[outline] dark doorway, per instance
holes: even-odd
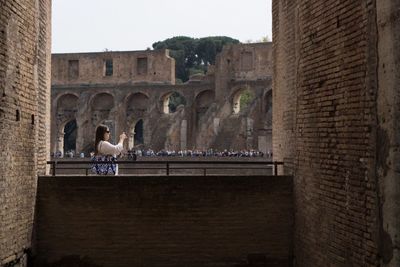
[[[77,126],[76,120],[72,120],[67,123],[64,128],[64,155],[66,152],[73,151],[75,152],[76,148]]]
[[[135,145],[139,145],[144,143],[143,134],[143,120],[141,119],[136,123],[134,131],[135,132],[134,139],[134,143]]]

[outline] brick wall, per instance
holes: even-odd
[[[169,50],[159,50],[155,51],[134,51],[114,52],[80,53],[52,54],[52,85],[94,84],[105,84],[116,83],[120,84],[129,83],[141,83],[145,82],[152,83],[158,83],[175,84],[175,60],[169,56]],[[105,75],[105,66],[106,60],[112,61],[112,74],[108,76]]]
[[[274,266],[288,266],[288,259],[291,255],[292,233],[292,178],[288,177],[62,177],[53,178],[40,177],[38,189],[35,251],[41,266],[45,266],[43,260],[50,262],[70,262],[79,259],[101,266],[247,266],[248,261],[259,259]]]
[[[0,227],[0,266],[23,266],[27,263],[25,253],[31,246],[34,203],[36,191],[36,177],[38,172],[43,174],[45,170],[45,160],[48,155],[47,140],[50,116],[49,112],[50,38],[50,1],[46,0],[34,1],[30,0],[12,1],[0,0],[0,8],[0,135],[2,139],[0,158]]]
[[[308,1],[273,1],[274,26],[273,31],[275,68],[274,95],[274,155],[277,160],[285,160],[291,167],[288,171],[295,173],[295,255],[298,266],[377,266],[380,260],[379,247],[379,214],[378,189],[375,172],[376,134],[376,97],[377,93],[376,78],[377,61],[376,40],[376,12],[375,1],[329,1],[310,0]]]
[[[378,36],[377,40],[379,60],[378,71],[378,79],[377,116],[378,120],[377,143],[377,179],[379,183],[382,207],[381,212],[382,219],[380,232],[382,263],[383,266],[400,266],[400,253],[399,249],[400,239],[400,222],[399,218],[400,210],[400,187],[399,178],[400,161],[399,146],[400,126],[399,122],[400,114],[400,96],[399,92],[400,84],[400,2],[396,0],[384,0],[377,3]]]
[[[297,61],[296,57],[299,49],[296,43],[298,36],[296,29],[298,26],[298,16],[296,6],[296,1],[276,1],[273,5],[273,31],[274,35],[273,46],[273,105],[273,119],[272,136],[273,140],[272,144],[273,148],[274,158],[285,162],[285,173],[292,173],[294,161],[294,141],[295,113],[297,104],[296,91],[296,84],[297,78],[296,73],[297,69],[296,67]],[[274,89],[279,87],[279,92]]]

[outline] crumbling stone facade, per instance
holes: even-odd
[[[394,48],[399,46],[399,13],[400,3],[396,1],[273,1],[274,65],[274,120],[273,129],[274,159],[285,161],[285,173],[293,173],[295,181],[295,261],[297,266],[399,266],[399,207],[395,204],[400,202],[399,176],[395,171],[398,167],[398,138],[400,131],[394,118],[398,118],[399,52]]]
[[[98,53],[54,54],[52,62],[52,148],[53,153],[66,151],[65,139],[70,137],[66,132],[66,124],[76,121],[76,139],[75,151],[88,153],[93,150],[94,131],[100,123],[109,124],[113,138],[124,130],[128,135],[127,149],[142,148],[183,150],[188,149],[258,149],[265,152],[272,149],[271,138],[272,117],[271,84],[272,58],[271,43],[256,44],[236,45],[227,46],[218,57],[216,66],[211,66],[208,75],[194,75],[188,83],[176,85],[174,74],[174,60],[168,56],[168,50],[156,51],[110,52]],[[176,92],[185,99],[185,105],[179,106],[174,114],[168,109],[169,97]],[[254,99],[247,108],[240,109],[240,95],[247,90],[254,94]]]
[[[0,266],[25,266],[27,257],[32,245],[32,235],[37,178],[37,174],[45,174],[46,166],[46,160],[49,154],[50,114],[50,62],[51,58],[50,49],[50,26],[51,0],[30,0],[12,1],[0,0],[0,134],[1,138],[0,167]]]

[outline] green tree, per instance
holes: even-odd
[[[235,39],[229,37],[223,36],[217,36],[215,37],[207,37],[201,38],[197,40],[196,53],[198,56],[198,60],[200,60],[201,61],[197,63],[206,65],[215,64],[215,59],[217,54],[221,52],[224,45],[231,44],[235,44],[239,43],[239,41]]]
[[[244,110],[251,104],[254,99],[254,97],[253,93],[249,90],[245,90],[241,95],[240,102],[240,110]]]
[[[179,36],[170,38],[163,41],[156,42],[152,45],[154,50],[163,49],[170,49],[170,56],[174,58],[176,62],[176,77],[184,82],[188,80],[190,75],[194,73],[205,73],[208,65],[215,64],[215,58],[217,53],[221,52],[224,45],[232,43],[239,43],[239,41],[225,36],[207,37],[198,39],[185,36]]]
[[[178,93],[177,92],[173,92],[169,98],[169,102],[168,107],[169,105],[169,111],[170,113],[174,113],[177,109],[179,105],[183,105],[184,106],[186,105],[186,101],[184,97]]]
[[[190,37],[182,36],[178,36],[176,37],[170,38],[163,41],[158,41],[160,42],[153,43],[153,49],[157,50],[162,49],[170,49],[170,56],[174,58],[176,62],[176,77],[183,81],[187,81],[189,76],[189,70],[193,65],[196,59],[195,52],[195,39]]]

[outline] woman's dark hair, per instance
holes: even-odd
[[[101,142],[99,141],[104,141],[104,136],[107,131],[108,131],[108,127],[106,125],[102,125],[102,124],[98,126],[96,130],[95,145],[95,153],[97,156],[98,152],[98,144]]]

